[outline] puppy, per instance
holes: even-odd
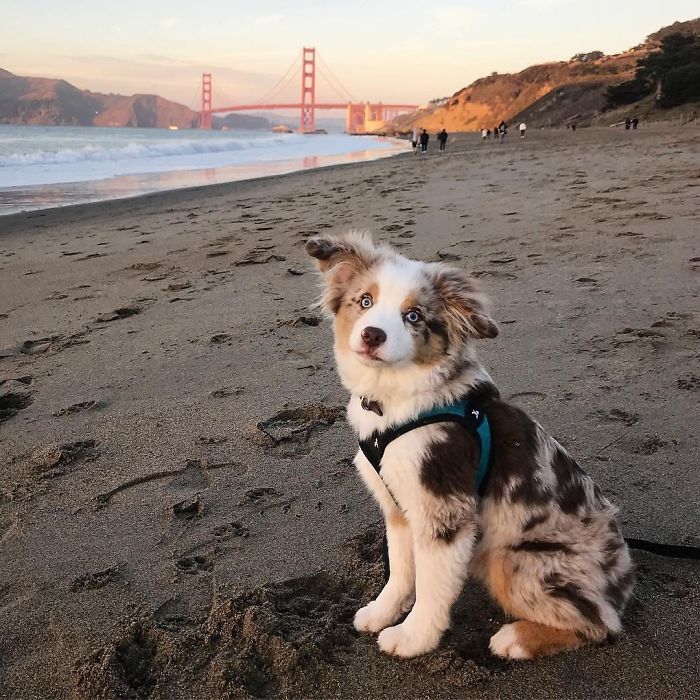
[[[469,573],[480,579],[503,609],[517,621],[504,625],[489,641],[493,654],[510,659],[528,659],[573,649],[621,631],[620,616],[635,582],[630,555],[615,521],[616,509],[561,445],[520,409],[501,400],[487,372],[476,359],[475,340],[497,337],[498,329],[475,282],[462,272],[442,264],[412,261],[358,233],[340,237],[311,238],[305,248],[316,261],[323,277],[322,305],[334,321],[335,355],[341,380],[351,394],[347,417],[362,443],[354,464],[382,510],[386,525],[391,576],[378,597],[357,612],[353,624],[361,632],[379,633],[378,644],[385,653],[410,658],[436,649],[450,622],[450,611]],[[491,447],[461,419],[424,418],[466,398],[475,416],[487,416]],[[488,470],[483,482],[480,475],[484,450],[488,450]],[[394,436],[381,450],[379,443],[388,435]]]

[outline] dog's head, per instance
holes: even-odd
[[[353,233],[340,237],[312,238],[307,242],[306,251],[316,259],[324,278],[324,289],[321,302],[326,311],[334,317],[336,352],[339,362],[356,362],[366,367],[379,368],[413,366],[429,370],[464,357],[473,339],[497,337],[498,328],[488,314],[485,297],[479,292],[476,283],[463,272],[440,263],[425,263],[405,258],[391,248],[375,245],[369,236]]]

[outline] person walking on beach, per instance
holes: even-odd
[[[420,145],[422,153],[426,152],[429,140],[429,135],[425,129],[423,129],[420,135]]]
[[[414,154],[417,153],[417,150],[419,138],[419,131],[418,127],[414,127],[412,134],[412,145]]]
[[[521,122],[519,126],[520,139],[525,138],[525,134],[526,130],[527,127],[525,122]]]
[[[448,134],[444,128],[437,134],[437,138],[439,143],[439,151],[445,151],[446,142],[448,138]]]
[[[482,141],[484,141],[489,137],[490,133],[489,129],[483,128],[481,130],[481,135]]]
[[[494,142],[496,142],[498,140],[499,136],[499,127],[497,126],[495,126],[493,130],[493,132]]]
[[[507,133],[507,125],[503,119],[499,125],[498,130],[498,131],[500,138],[500,142],[503,143],[506,135]]]
[[[625,119],[625,130],[630,130],[630,129],[632,122],[630,118],[629,117]]]
[[[639,120],[637,116],[634,116],[632,119],[632,128],[633,130],[637,130],[639,122]]]

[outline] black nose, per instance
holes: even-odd
[[[379,346],[386,341],[386,335],[383,330],[375,327],[366,327],[362,330],[361,335],[362,339],[369,348],[374,348]]]

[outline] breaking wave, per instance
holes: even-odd
[[[67,148],[56,150],[42,150],[26,153],[12,153],[0,156],[0,167],[22,166],[48,164],[62,164],[101,161],[120,161],[127,160],[228,153],[244,151],[251,149],[277,148],[295,144],[305,137],[295,134],[285,134],[262,138],[249,139],[241,138],[192,139],[151,142],[142,142],[134,141],[116,146],[87,145],[80,148]]]

